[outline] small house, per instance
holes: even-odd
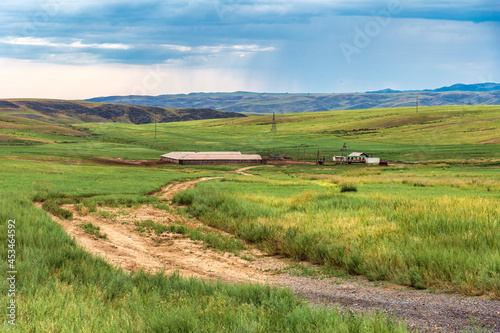
[[[346,156],[345,156],[344,160],[348,163],[366,163],[366,159],[370,157],[368,154],[361,152],[354,152],[350,154]]]

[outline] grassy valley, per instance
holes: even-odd
[[[297,158],[297,146],[306,145],[306,159],[313,160],[317,157],[318,147],[321,155],[333,156],[339,154],[344,142],[348,145],[352,151],[363,151],[372,155],[391,160],[414,161],[424,162],[431,161],[456,161],[462,159],[462,146],[464,159],[471,160],[481,159],[487,160],[500,158],[500,151],[494,148],[500,143],[498,133],[500,127],[499,106],[455,106],[420,108],[417,114],[414,108],[400,108],[321,112],[279,115],[276,120],[278,130],[275,134],[270,132],[272,116],[260,116],[234,119],[210,120],[199,122],[163,124],[158,128],[156,141],[154,137],[154,129],[152,125],[138,126],[123,124],[86,124],[82,126],[99,135],[105,140],[114,140],[118,138],[163,151],[176,150],[240,150],[244,152],[256,152],[266,156],[272,154],[272,150]]]
[[[43,210],[36,207],[33,202],[44,202],[47,210],[56,210],[66,204],[73,204],[91,211],[101,207],[133,207],[145,204],[169,206],[169,200],[150,195],[166,184],[208,177],[219,177],[173,196],[176,209],[187,218],[195,217],[206,226],[249,247],[255,247],[267,255],[278,255],[296,261],[316,264],[340,276],[363,276],[370,280],[439,292],[449,292],[498,300],[500,296],[500,191],[499,106],[446,106],[422,108],[397,108],[284,114],[277,117],[277,133],[270,132],[271,116],[259,116],[162,123],[157,125],[156,140],[154,123],[135,124],[128,118],[87,122],[78,110],[62,114],[34,108],[32,104],[11,100],[0,103],[0,183],[2,188],[0,214],[2,221],[16,219],[18,329],[25,331],[93,331],[116,332],[156,331],[261,332],[275,331],[314,332],[406,332],[406,325],[381,314],[361,315],[312,306],[285,289],[249,284],[228,284],[139,271],[129,274],[86,252]],[[238,166],[187,166],[145,163],[159,160],[159,155],[176,150],[222,151],[233,150],[267,156],[273,153],[314,161],[318,155],[327,157],[325,164],[281,164],[249,170],[251,176],[233,172]],[[387,167],[360,165],[337,165],[329,161],[345,143],[354,151],[362,151],[391,161]],[[210,240],[195,233],[202,229],[189,229],[166,221],[164,229],[179,230],[193,238]],[[0,243],[7,244],[7,224],[0,225]],[[136,224],[142,230],[160,227],[149,222]],[[95,109],[99,104],[79,102],[82,107]],[[7,258],[7,246],[0,247],[0,257]],[[2,290],[9,289],[4,278],[0,283]],[[3,260],[0,267],[7,272],[7,262]],[[93,233],[101,232],[94,226],[88,226]],[[2,293],[2,302],[8,302],[6,293]],[[1,330],[11,329],[4,322]]]

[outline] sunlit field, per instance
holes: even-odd
[[[59,208],[64,203],[73,203],[90,210],[100,206],[119,207],[169,203],[149,194],[169,183],[208,177],[222,177],[197,184],[195,189],[178,193],[172,201],[183,206],[181,212],[236,237],[234,244],[226,245],[229,252],[244,246],[256,246],[265,253],[317,264],[341,276],[360,275],[369,279],[439,292],[450,292],[498,299],[500,292],[500,159],[498,106],[459,106],[453,107],[421,108],[418,114],[411,108],[323,112],[277,116],[278,133],[270,133],[269,116],[158,124],[156,140],[153,124],[135,125],[120,123],[79,123],[70,128],[63,124],[49,130],[31,121],[21,124],[0,120],[0,181],[0,215],[3,222],[15,218],[17,225],[17,271],[18,329],[24,331],[75,331],[84,326],[89,331],[188,331],[267,332],[271,331],[324,332],[405,332],[407,327],[383,315],[354,315],[312,306],[285,290],[256,285],[234,285],[142,272],[128,274],[87,253],[43,210],[35,207],[33,201],[44,202],[44,209],[63,218],[72,218]],[[162,153],[187,150],[210,151],[230,150],[267,155],[273,152],[292,156],[300,145],[307,146],[304,159],[313,162],[319,156],[326,155],[326,164],[277,165],[249,170],[250,176],[235,173],[236,166],[125,165],[122,160],[158,160]],[[341,165],[330,162],[346,142],[351,151],[362,151],[390,161],[389,166]],[[176,225],[185,236],[210,242],[209,236]],[[1,223],[0,244],[7,244],[7,224]],[[137,228],[154,229],[155,225],[138,223]],[[0,257],[7,258],[6,246],[0,248]],[[5,279],[0,282],[3,291],[9,288]],[[7,262],[2,260],[0,267],[7,272]],[[8,302],[7,293],[2,293],[2,302]],[[4,322],[2,330],[10,329]]]

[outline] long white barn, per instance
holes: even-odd
[[[241,154],[241,152],[170,152],[172,153],[165,154],[161,156],[161,160],[166,162],[184,165],[203,164],[262,164],[263,160],[261,156],[257,154]]]

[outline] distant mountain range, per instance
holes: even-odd
[[[435,89],[430,89],[420,90],[426,92],[447,92],[454,91],[477,92],[488,92],[498,90],[500,90],[500,84],[494,83],[488,82],[490,83],[468,84],[470,85],[462,84],[455,84],[451,86],[443,87]],[[419,90],[408,90],[404,91],[398,90],[393,90],[389,88],[377,91],[368,91],[365,93],[393,93],[414,92],[418,92]]]
[[[362,93],[316,94],[284,94],[241,92],[227,93],[198,93],[154,96],[116,96],[93,98],[87,101],[111,103],[119,103],[174,108],[205,108],[230,111],[241,113],[290,113],[335,110],[341,110],[415,106],[417,96],[421,106],[462,105],[500,105],[500,84],[494,83],[482,83],[469,85],[459,84],[432,90],[410,91],[399,91],[388,89],[378,91]]]

